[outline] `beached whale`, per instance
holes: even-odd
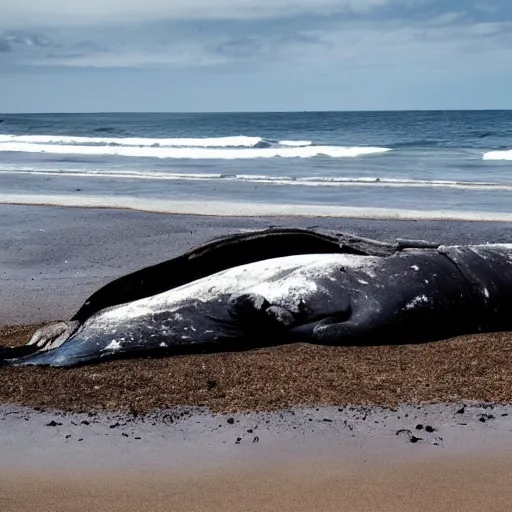
[[[3,355],[5,361],[17,365],[71,366],[125,356],[167,355],[206,350],[239,350],[298,341],[334,345],[352,345],[433,341],[460,334],[512,329],[512,244],[443,247],[423,242],[398,241],[395,245],[339,234],[308,230],[282,229],[235,235],[206,244],[179,257],[119,279],[96,292],[70,321],[50,324],[34,335],[29,345]]]

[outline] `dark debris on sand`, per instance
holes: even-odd
[[[73,411],[105,410],[144,413],[155,409],[186,405],[206,406],[215,411],[269,410],[297,405],[330,405],[361,404],[395,407],[401,403],[454,402],[469,400],[499,403],[512,403],[512,332],[464,336],[445,341],[421,345],[358,347],[328,347],[298,344],[242,352],[180,356],[158,359],[137,359],[107,362],[98,365],[69,369],[0,367],[0,402]],[[36,326],[0,328],[0,345],[13,346],[25,343]]]

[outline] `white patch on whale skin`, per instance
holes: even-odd
[[[488,289],[485,286],[483,291],[486,298],[489,298],[490,296]]]
[[[151,335],[156,331],[162,336],[171,337],[175,335],[173,327],[182,325],[185,320],[189,328],[191,324],[181,308],[195,308],[200,316],[202,305],[217,301],[222,303],[235,294],[254,293],[261,295],[273,305],[284,307],[291,311],[298,311],[300,302],[308,303],[312,296],[322,294],[322,300],[331,301],[330,297],[321,282],[327,283],[331,277],[338,281],[342,270],[356,270],[367,275],[373,275],[383,260],[379,257],[341,254],[307,254],[264,260],[238,267],[234,267],[150,297],[104,309],[98,312],[85,321],[76,334],[83,343],[95,340],[107,332],[111,332],[111,339],[118,340],[123,336],[127,340],[125,344],[133,344],[135,332],[138,339],[152,340]],[[119,341],[113,341],[101,351],[106,353],[122,348]],[[187,332],[192,336],[177,336],[186,342],[194,342],[196,336],[191,329]],[[209,331],[208,335],[214,340],[218,339],[217,333]],[[156,322],[152,319],[161,314],[162,318]]]
[[[274,304],[296,309],[300,299],[306,300],[311,294],[318,292],[317,280],[331,277],[342,267],[361,270],[370,276],[375,275],[373,269],[382,261],[379,257],[339,254],[305,254],[265,260],[231,268],[153,296],[103,310],[94,315],[84,323],[84,327],[114,328],[128,319],[133,321],[139,318],[165,312],[174,315],[174,320],[179,321],[183,319],[182,315],[178,312],[178,308],[195,303],[204,303],[214,300],[222,300],[222,296],[244,293],[258,293]]]
[[[121,348],[121,342],[114,339],[102,350],[109,350],[113,351],[117,350]]]
[[[319,286],[313,281],[303,276],[288,277],[274,281],[262,282],[246,290],[249,293],[254,293],[260,295],[268,300],[271,304],[275,305],[284,306],[291,311],[295,312],[299,312],[299,304],[301,300],[314,293],[319,291]]]
[[[485,243],[487,244],[483,244],[472,246],[473,247],[477,248],[477,249],[482,247],[488,249],[486,248],[497,249],[512,250],[512,244],[508,243]]]
[[[358,279],[358,281],[360,284],[369,285],[369,282],[366,281],[361,279]]]
[[[417,306],[422,303],[428,303],[429,301],[428,297],[425,295],[418,295],[408,303],[406,304],[405,309],[413,309]]]
[[[512,250],[512,244],[508,243],[487,243],[485,244],[481,244],[469,246],[472,249],[479,249],[483,248],[488,249],[495,249]],[[443,249],[442,250],[454,248],[467,248],[468,246],[456,245],[450,246],[442,245],[437,248],[437,250]]]
[[[419,267],[416,265],[412,265],[411,268],[416,271],[419,271]]]

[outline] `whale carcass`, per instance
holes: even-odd
[[[302,342],[333,345],[393,344],[433,341],[461,334],[508,330],[512,328],[512,244],[491,244],[467,246],[445,246],[419,241],[398,240],[390,244],[330,231],[290,229],[271,229],[225,237],[196,248],[178,257],[120,278],[92,294],[70,321],[54,322],[44,327],[23,347],[2,350],[0,356],[5,364],[26,365],[72,366],[122,357],[161,356],[201,351],[238,350],[285,343]]]

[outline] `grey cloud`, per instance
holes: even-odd
[[[0,39],[0,53],[7,53],[11,52],[11,46],[8,40],[1,38]]]
[[[236,58],[251,57],[261,52],[264,46],[261,41],[259,41],[253,38],[237,38],[222,43],[215,47],[214,51],[226,56]]]
[[[171,68],[218,67],[252,65],[256,69],[277,64],[290,65],[329,62],[345,66],[396,65],[414,65],[422,60],[430,65],[446,66],[451,60],[454,66],[464,66],[463,57],[468,54],[470,59],[497,47],[506,54],[510,45],[511,21],[474,21],[468,13],[472,5],[465,0],[453,0],[448,10],[440,0],[369,0],[360,4],[358,13],[333,16],[319,15],[323,6],[356,6],[355,0],[318,0],[316,15],[291,16],[286,19],[263,20],[259,19],[227,20],[198,19],[181,21],[162,19],[156,22],[101,25],[47,29],[48,35],[39,30],[10,32],[10,44],[20,66],[43,66],[117,68]],[[296,4],[313,9],[313,0],[297,0]],[[146,0],[145,5],[164,5],[163,0]],[[249,0],[238,3],[246,7],[257,4]],[[274,0],[276,6],[288,4],[286,0]],[[269,7],[271,0],[262,0],[261,5]],[[189,0],[196,6],[205,0]],[[228,3],[235,0],[211,0]],[[374,15],[380,9],[380,18]]]
[[[31,0],[0,0],[1,24],[16,28],[26,28],[37,25],[41,27],[64,27],[106,26],[119,27],[129,23],[147,23],[161,20],[180,21],[195,20],[199,21],[218,20],[263,20],[292,19],[298,17],[358,17],[378,16],[381,20],[398,16],[410,20],[426,19],[451,13],[467,14],[473,17],[486,16],[491,20],[512,14],[512,4],[507,0],[404,0],[143,0],[90,0],[72,3],[68,0],[46,0],[38,2]]]
[[[226,40],[211,49],[215,52],[233,60],[251,60],[264,58],[267,63],[270,60],[278,60],[283,53],[294,47],[298,47],[316,45],[328,45],[328,43],[323,42],[318,36],[304,33],[288,33],[290,34],[264,35],[249,37],[238,37]]]
[[[10,63],[16,62],[20,65],[54,65],[57,60],[74,58],[77,59],[89,56],[91,54],[106,52],[109,50],[109,46],[90,40],[78,37],[76,41],[71,33],[57,34],[55,39],[48,36],[42,33],[34,33],[27,31],[6,31],[2,36],[0,32],[0,52],[6,53],[8,50],[12,55]]]
[[[499,3],[490,1],[484,1],[480,2],[476,2],[474,6],[476,10],[491,14],[497,13],[500,9],[500,7]]]
[[[139,22],[155,21],[161,19],[183,20],[188,19],[261,19],[284,18],[307,14],[329,15],[336,13],[366,13],[390,4],[407,5],[423,0],[250,0],[147,0],[143,2],[139,0],[91,0],[76,2],[65,0],[48,0],[37,2],[33,0],[0,0],[0,11],[3,15],[3,23],[12,26],[27,26],[26,20],[37,20],[38,24],[56,26],[81,25],[89,23],[97,23],[118,24],[132,21]]]
[[[28,45],[26,46],[48,47],[54,45],[54,43],[49,37],[44,34],[38,33],[34,33],[19,31],[12,31],[6,33],[4,37],[7,40],[15,44]]]
[[[81,52],[89,54],[99,52],[105,52],[109,50],[108,46],[100,44],[94,41],[90,40],[82,40],[74,44],[73,43],[73,48]]]

